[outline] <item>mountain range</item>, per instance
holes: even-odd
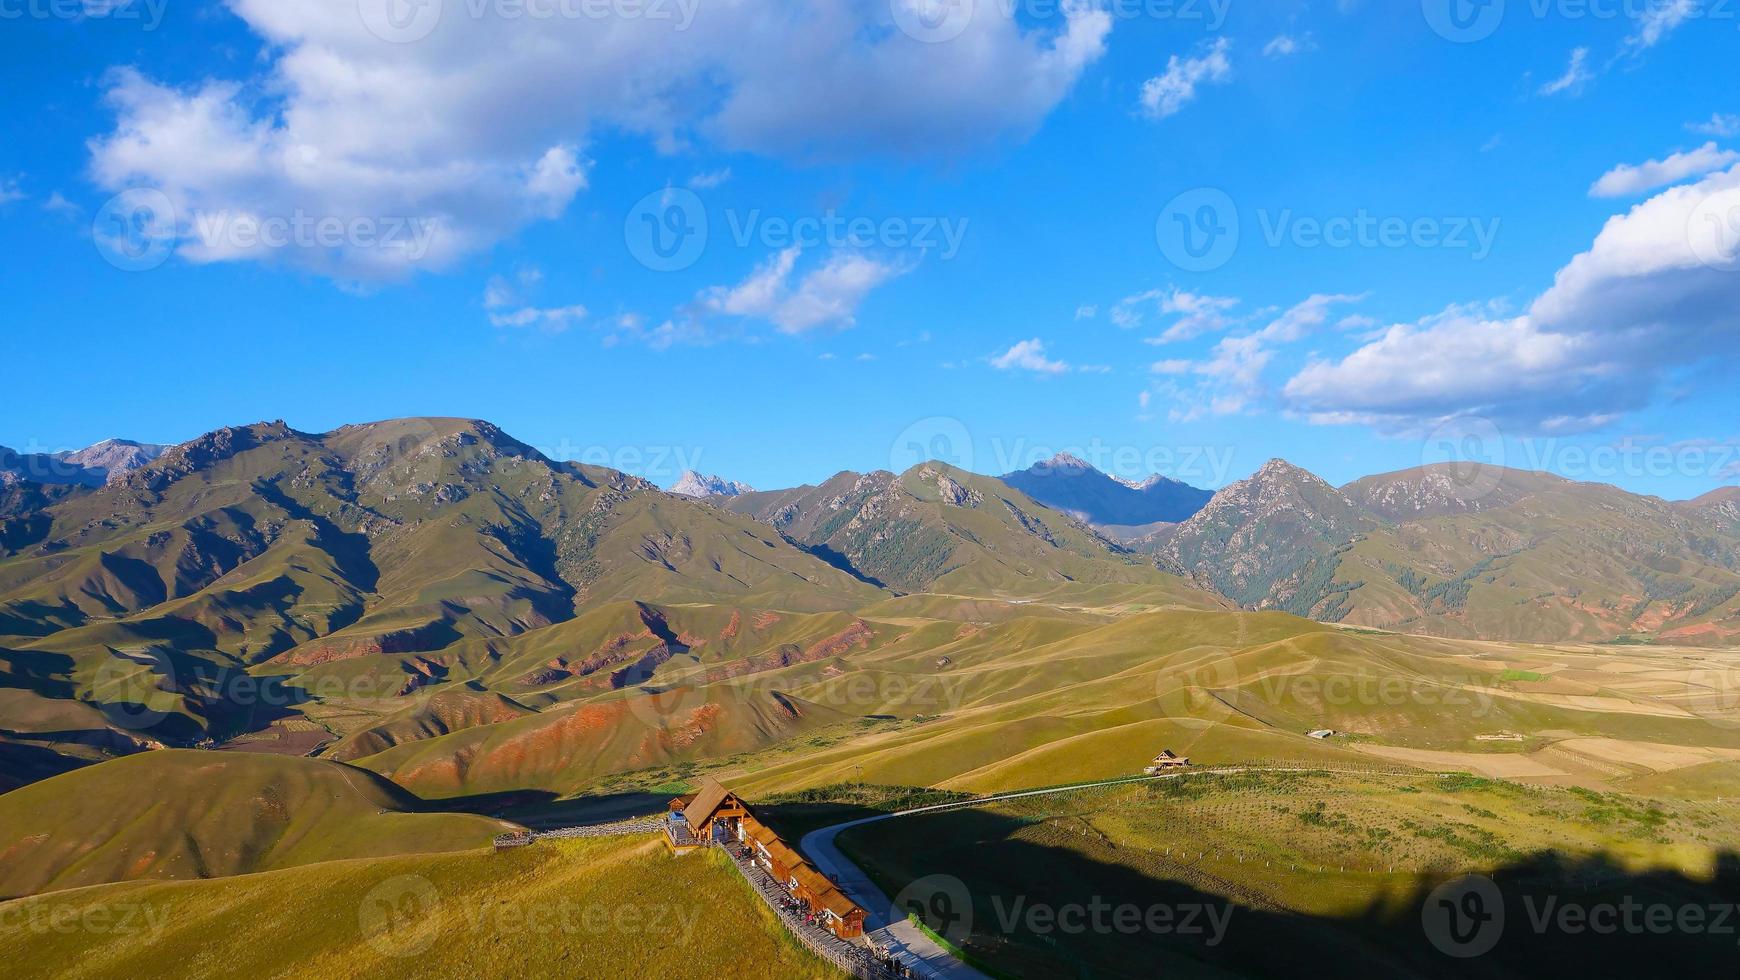
[[[754,488],[744,483],[729,481],[717,476],[703,475],[691,469],[683,473],[669,491],[674,494],[695,498],[726,497],[734,497],[746,493],[754,492]]]
[[[1606,484],[1580,483],[1543,473],[1443,464],[1364,478],[1337,489],[1302,469],[1275,459],[1250,478],[1221,490],[1200,513],[1131,542],[1134,549],[1249,608],[1279,609],[1327,621],[1434,635],[1539,642],[1571,640],[1605,641],[1646,635],[1678,643],[1731,643],[1740,637],[1740,538],[1734,487],[1683,503],[1634,494]]]
[[[697,700],[684,687],[792,670],[847,671],[850,656],[884,651],[919,656],[1034,608],[1031,627],[1104,612],[1278,610],[1326,622],[1406,633],[1533,642],[1661,641],[1714,647],[1740,641],[1740,488],[1677,503],[1533,472],[1426,467],[1335,486],[1279,459],[1207,498],[1177,483],[1121,484],[1068,456],[1000,479],[929,461],[903,472],[842,472],[817,485],[761,492],[711,479],[736,491],[690,498],[618,471],[550,459],[485,421],[414,417],[307,434],[278,421],[218,430],[161,452],[117,441],[71,464],[104,474],[59,484],[18,477],[0,492],[0,790],[99,760],[164,746],[275,744],[362,764],[425,796],[581,786],[603,774],[755,749],[848,720],[831,708],[749,685]]]
[[[170,447],[118,439],[108,439],[80,450],[45,454],[20,452],[0,445],[0,488],[17,484],[100,486],[154,460]]]
[[[1184,521],[1202,509],[1212,497],[1212,493],[1157,474],[1136,485],[1106,475],[1079,458],[1065,453],[1002,477],[1003,482],[1050,506],[1094,525],[1111,536],[1122,539],[1154,529],[1154,525]]]

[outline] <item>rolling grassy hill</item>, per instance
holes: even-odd
[[[730,866],[705,856],[673,861],[655,839],[564,841],[496,854],[487,851],[345,860],[218,880],[131,883],[80,889],[0,905],[0,943],[9,953],[8,975],[20,978],[130,978],[173,975],[337,978],[527,976],[568,976],[628,980],[659,976],[772,976],[829,980],[843,976],[798,947]],[[37,928],[50,922],[101,923],[101,928]]]
[[[0,894],[8,897],[117,881],[219,877],[347,858],[466,849],[483,846],[512,825],[471,815],[425,812],[416,798],[372,773],[333,762],[261,755],[166,750],[131,756],[61,775],[0,796]]]

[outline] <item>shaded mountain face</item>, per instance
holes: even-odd
[[[1641,635],[1682,643],[1728,644],[1740,638],[1740,493],[1723,491],[1681,505],[1539,473],[1439,465],[1361,479],[1338,490],[1302,470],[1275,460],[1248,480],[1227,488],[1191,520],[1142,538],[1134,546],[1154,554],[1159,563],[1252,608],[1277,608],[1320,619],[1409,632],[1523,641],[1604,640]]]
[[[1035,595],[1071,583],[1156,585],[1185,595],[1192,590],[1122,551],[1075,518],[1052,509],[999,480],[933,462],[921,464],[900,475],[882,471],[865,474],[842,472],[819,486],[746,494],[721,502],[721,506],[772,525],[788,537],[867,579],[902,592],[961,590],[975,594]]]
[[[692,470],[684,472],[677,482],[670,488],[670,493],[700,499],[716,497],[734,497],[747,493],[754,492],[754,488],[744,483],[729,481],[717,476],[702,475]]]
[[[1125,527],[1180,522],[1199,512],[1213,493],[1156,475],[1136,487],[1108,476],[1078,458],[1064,453],[1026,469],[1003,475],[1002,481],[1045,505],[1097,526]]]

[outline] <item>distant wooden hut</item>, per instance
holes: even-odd
[[[1148,775],[1153,775],[1190,766],[1190,759],[1178,756],[1171,749],[1165,749],[1150,762],[1143,772]]]

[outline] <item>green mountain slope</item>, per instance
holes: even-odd
[[[1734,494],[1721,492],[1682,505],[1544,474],[1485,467],[1470,470],[1444,465],[1370,477],[1336,490],[1302,470],[1276,461],[1247,481],[1228,487],[1197,516],[1144,538],[1138,546],[1155,554],[1161,566],[1184,573],[1251,608],[1278,608],[1324,620],[1438,635],[1525,641],[1604,640],[1639,634],[1684,643],[1728,643],[1740,638],[1740,526]]]
[[[1152,567],[1117,548],[1079,521],[1049,508],[1000,481],[937,463],[923,463],[898,476],[887,472],[839,474],[819,486],[747,494],[715,501],[718,506],[767,522],[792,539],[869,579],[901,592],[930,592],[993,596],[1039,597],[1074,588],[1120,584],[1152,586],[1180,603],[1200,607],[1214,602],[1171,575],[1156,574]]]

